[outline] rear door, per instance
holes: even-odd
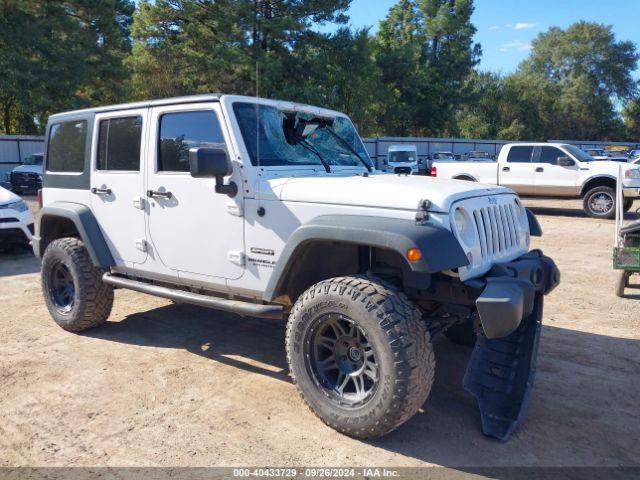
[[[577,195],[579,191],[577,184],[579,166],[567,153],[554,146],[536,147],[534,154],[534,190],[535,195],[551,196],[570,196]],[[567,166],[562,166],[558,165],[558,157],[568,157],[573,161],[573,165]]]
[[[92,147],[91,198],[92,209],[117,263],[121,264],[125,263],[131,267],[144,262],[147,256],[144,203],[142,197],[144,190],[144,176],[142,159],[144,131],[147,125],[147,109],[121,111],[96,115]]]
[[[534,146],[518,145],[510,146],[509,152],[507,154],[506,162],[500,163],[498,167],[499,184],[510,188],[519,194],[534,194],[534,167],[532,162],[534,150]]]

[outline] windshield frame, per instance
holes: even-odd
[[[298,104],[289,102],[249,97],[234,96],[227,104],[228,115],[232,118],[233,126],[237,133],[238,145],[248,161],[247,166],[257,167],[261,170],[309,170],[325,172],[325,168],[320,161],[302,162],[298,164],[285,163],[279,164],[258,164],[258,160],[252,150],[254,146],[248,143],[236,110],[237,104],[246,104],[260,108],[272,108],[282,112],[293,112],[311,117],[315,116],[325,118],[339,119],[345,122],[345,126],[352,128],[354,139],[354,149],[359,152],[362,157],[372,170],[376,168],[355,126],[349,117],[342,113],[308,105]],[[342,170],[368,171],[367,167],[343,145],[339,145],[332,151],[340,155],[348,154],[353,162],[352,164],[341,164],[332,159],[329,163],[331,171]],[[326,155],[327,149],[323,147],[321,154]],[[325,128],[332,129],[337,135],[332,125]],[[310,142],[314,147],[320,145]]]

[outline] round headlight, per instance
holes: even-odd
[[[466,245],[470,247],[474,244],[476,240],[476,236],[474,230],[471,220],[467,212],[460,208],[457,208],[454,213],[454,220],[456,231],[459,237]]]

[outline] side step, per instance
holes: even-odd
[[[210,296],[151,284],[108,273],[105,273],[101,279],[104,283],[117,288],[123,288],[149,294],[183,303],[187,303],[239,314],[257,317],[273,319],[283,319],[283,307],[276,305],[266,305],[227,299]]]
[[[503,338],[490,340],[484,337],[479,337],[471,356],[463,382],[464,388],[475,397],[481,416],[483,434],[506,441],[525,417],[529,396],[534,383],[536,362],[542,321],[543,299],[542,294],[537,294],[533,311],[527,318],[523,320],[517,330]]]

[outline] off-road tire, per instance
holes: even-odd
[[[473,316],[472,318],[460,323],[455,324],[445,330],[444,334],[452,343],[469,347],[474,347],[479,334],[482,334],[482,330],[478,316]]]
[[[350,276],[330,279],[317,283],[304,292],[296,301],[288,320],[286,339],[287,358],[292,379],[304,401],[321,420],[334,429],[349,436],[360,438],[376,437],[389,433],[413,416],[427,400],[434,379],[435,361],[430,337],[420,311],[404,294],[393,286],[375,277],[363,276]],[[357,406],[348,405],[334,400],[320,384],[312,370],[305,346],[312,331],[325,316],[336,314],[347,316],[366,336],[368,342],[374,350],[378,368],[377,382],[368,400]]]
[[[616,210],[616,193],[614,188],[606,186],[601,186],[590,189],[583,197],[583,209],[588,216],[594,218],[601,218],[611,219],[615,218]],[[612,199],[612,206],[607,212],[601,212],[594,209],[591,204],[592,198],[600,194],[607,196]]]
[[[623,270],[620,270],[615,273],[617,274],[615,284],[615,295],[621,298],[624,298],[625,294],[625,289],[628,285],[630,276],[630,273]]]
[[[624,199],[623,206],[623,210],[625,213],[630,211],[634,203],[634,199],[630,198],[626,198],[628,199]]]
[[[41,280],[43,295],[49,312],[58,325],[65,330],[72,332],[80,332],[103,324],[107,319],[111,311],[114,297],[113,288],[102,282],[102,276],[106,270],[94,266],[83,242],[76,238],[61,238],[53,241],[47,246],[42,259],[42,267]],[[66,309],[61,308],[57,303],[52,291],[54,270],[61,264],[65,266],[73,281],[73,298],[71,306]]]

